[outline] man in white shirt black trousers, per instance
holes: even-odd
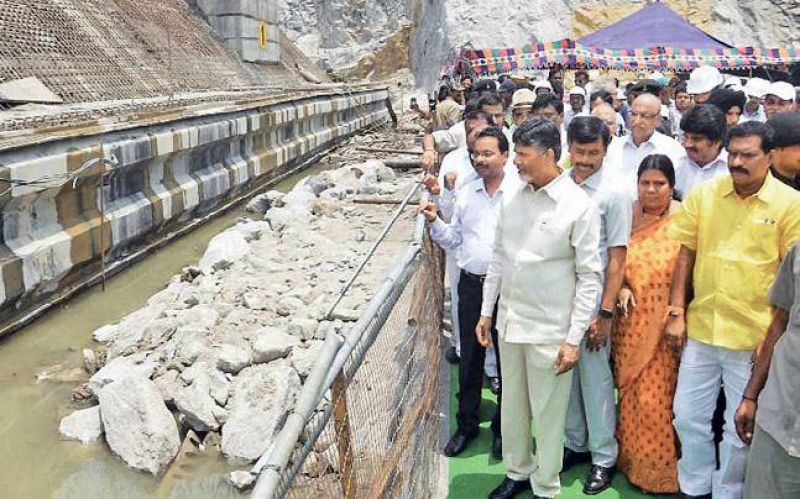
[[[492,255],[484,285],[481,317],[475,331],[480,343],[488,346],[494,307],[498,303],[497,324],[504,402],[501,411],[501,425],[503,436],[503,460],[507,468],[507,478],[489,495],[490,499],[506,499],[532,488],[535,498],[554,498],[560,491],[559,473],[562,465],[565,421],[572,383],[572,369],[580,357],[580,343],[592,320],[601,286],[601,265],[598,250],[600,239],[600,216],[595,204],[556,163],[560,155],[561,142],[559,130],[551,121],[533,116],[514,132],[515,162],[521,179],[526,185],[504,201],[498,222]],[[536,456],[531,441],[531,422],[536,440]]]
[[[447,250],[457,250],[457,264],[460,270],[458,285],[458,314],[460,326],[461,360],[459,364],[459,388],[457,421],[458,427],[445,447],[444,455],[453,456],[460,454],[477,435],[479,422],[478,411],[480,406],[486,348],[478,343],[474,331],[480,315],[484,279],[491,255],[495,229],[502,200],[520,186],[514,175],[505,175],[504,170],[508,157],[508,142],[501,128],[490,125],[477,133],[470,154],[474,169],[479,178],[463,186],[457,196],[450,223],[446,224],[437,214],[436,206],[432,203],[421,205],[421,211],[430,225],[431,238]],[[491,424],[493,435],[492,454],[499,460],[502,456],[502,444],[499,418],[501,398],[498,394],[498,408]],[[497,369],[500,373],[500,362],[498,358]]]

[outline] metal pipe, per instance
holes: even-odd
[[[385,238],[402,213],[405,208],[411,200],[419,187],[420,183],[416,182],[409,190],[405,197],[396,210],[394,214],[380,235],[374,243],[351,277],[341,290],[339,294],[330,307],[325,315],[326,320],[330,319],[333,312],[336,307],[341,301],[346,293],[363,270],[380,244]]]
[[[296,443],[301,435],[304,428],[317,406],[319,400],[317,395],[328,371],[328,367],[343,343],[342,337],[337,334],[327,335],[319,356],[309,376],[304,384],[294,408],[287,418],[285,423],[268,452],[262,455],[252,468],[251,472],[259,475],[257,482],[250,497],[254,499],[272,499],[280,483],[281,476],[289,461]]]

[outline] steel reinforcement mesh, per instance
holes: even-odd
[[[185,92],[238,89],[260,84],[256,76],[214,35],[209,25],[192,12],[184,0],[0,0],[0,82],[35,76],[67,103],[88,102],[155,97]]]
[[[371,344],[367,338],[354,349],[338,378],[329,397],[332,403],[322,403],[304,431],[304,441],[297,443],[290,465],[300,466],[297,475],[286,474],[282,480],[280,493],[289,498],[418,498],[431,497],[438,478],[437,448],[439,439],[440,349],[443,289],[443,272],[441,250],[430,242],[426,234],[416,270]]]

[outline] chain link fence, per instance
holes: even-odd
[[[261,474],[252,498],[376,498],[381,497],[420,498],[433,496],[439,477],[438,445],[441,421],[439,416],[442,303],[443,297],[443,258],[440,250],[418,223],[417,237],[403,260],[386,280],[362,318],[354,327],[344,345],[333,345],[331,355],[322,357],[303,390],[314,391],[312,378],[325,379],[316,390],[316,400],[310,400],[308,414],[301,414],[309,400],[303,394],[290,418],[301,415],[296,425],[288,420],[276,444],[255,467]],[[282,452],[279,448],[282,436],[290,439]]]

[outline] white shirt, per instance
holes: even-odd
[[[446,154],[442,161],[438,176],[438,180],[440,187],[440,193],[436,199],[437,206],[445,221],[450,221],[453,213],[456,192],[460,187],[477,179],[478,176],[473,167],[471,161],[466,145]],[[454,171],[457,175],[453,189],[448,189],[445,185],[445,176]]]
[[[483,179],[477,179],[462,187],[455,204],[451,222],[447,225],[440,217],[430,224],[431,238],[446,250],[458,249],[456,262],[458,267],[473,274],[485,275],[490,261],[497,222],[502,201],[505,197],[511,195],[522,186],[519,179],[505,174],[503,180],[493,196],[488,195]]]
[[[439,130],[432,133],[434,140],[434,146],[437,152],[446,153],[462,147],[466,147],[466,135],[465,122],[462,120],[452,126],[446,130]]]
[[[638,169],[643,159],[650,154],[663,154],[668,156],[675,166],[685,154],[683,147],[675,140],[655,130],[650,138],[637,147],[633,141],[632,135],[627,135],[623,137],[613,137],[605,158],[604,168],[612,169],[625,180],[626,188],[631,194],[633,199],[638,199],[637,180]]]
[[[751,114],[743,110],[739,120],[739,124],[744,123],[749,121],[766,122],[767,120],[763,106],[760,104],[756,112]]]
[[[569,126],[572,119],[578,116],[589,116],[588,110],[583,110],[577,113],[574,112],[570,105],[564,112],[564,129],[566,130]]]
[[[594,202],[579,188],[567,174],[563,174],[538,190],[527,184],[504,200],[497,226],[491,261],[488,268],[483,290],[482,315],[491,317],[495,304],[500,296],[497,323],[499,333],[505,342],[534,345],[538,357],[534,362],[541,367],[552,367],[562,341],[578,346],[594,314],[598,295],[601,291],[601,270],[598,248],[600,236],[600,217]]]
[[[675,170],[676,178],[676,189],[682,199],[686,197],[693,188],[700,183],[729,174],[728,163],[728,152],[723,148],[715,159],[703,167],[699,166],[686,155],[683,156],[676,166]]]

